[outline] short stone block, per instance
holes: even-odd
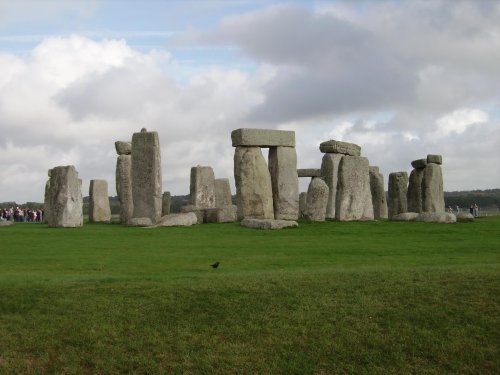
[[[257,229],[278,229],[291,228],[298,227],[298,223],[295,221],[282,220],[266,219],[252,219],[248,218],[241,221],[241,225],[247,227]]]

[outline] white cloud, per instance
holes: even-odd
[[[437,137],[446,137],[451,133],[462,134],[470,126],[484,123],[489,121],[489,117],[486,112],[476,109],[459,109],[443,116],[436,121],[438,127],[437,132]]]

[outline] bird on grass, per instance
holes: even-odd
[[[216,262],[210,265],[212,268],[217,269],[219,267],[220,263],[219,261]]]

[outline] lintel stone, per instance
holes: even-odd
[[[269,147],[276,146],[295,147],[295,132],[293,131],[263,129],[241,128],[232,131],[231,136],[233,147],[243,146],[248,147]]]
[[[349,155],[354,156],[361,156],[361,147],[353,143],[344,142],[340,141],[332,140],[331,140],[320,143],[320,151],[323,153],[336,153]]]
[[[321,177],[321,169],[316,169],[311,168],[307,169],[297,169],[298,177]]]
[[[441,165],[442,163],[442,155],[436,155],[431,154],[427,155],[427,163],[432,163]]]
[[[426,160],[428,159],[418,159],[411,162],[412,167],[416,169],[422,169],[426,167],[428,161]]]

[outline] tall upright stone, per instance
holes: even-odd
[[[239,146],[235,148],[234,165],[234,172],[237,195],[238,219],[248,218],[267,219],[274,219],[271,177],[265,160],[262,154],[260,147],[251,147]]]
[[[386,196],[384,186],[384,179],[382,173],[379,172],[379,168],[375,166],[370,166],[369,168],[370,186],[373,208],[374,219],[387,218],[388,216],[388,212]]]
[[[162,196],[162,217],[170,214],[171,204],[171,193],[169,192],[164,192]]]
[[[335,209],[337,189],[338,177],[338,170],[339,164],[341,160],[344,156],[344,154],[334,153],[325,153],[322,159],[321,170],[322,176],[324,180],[329,188],[329,195],[327,203],[326,213],[326,217],[331,219],[335,218]]]
[[[307,207],[307,192],[301,192],[299,195],[299,218],[304,218],[305,216],[306,211]]]
[[[340,160],[338,171],[338,179],[336,199],[335,216],[337,220],[345,221],[356,220],[374,220],[373,206],[370,187],[369,166],[369,162],[366,157],[346,155]]]
[[[47,224],[51,227],[79,227],[83,225],[83,200],[81,190],[81,181],[78,177],[78,173],[74,166],[58,166],[49,171],[50,178],[46,186],[45,203]]]
[[[220,178],[215,180],[215,207],[223,207],[232,205],[232,197],[231,192],[230,183],[228,178]]]
[[[134,211],[133,218],[149,218],[154,225],[161,216],[162,210],[162,187],[160,146],[157,131],[149,132],[144,128],[138,133],[134,133],[132,139],[132,188]]]
[[[388,195],[388,215],[389,219],[399,214],[403,213],[408,212],[407,203],[408,176],[407,172],[394,172],[389,174]]]
[[[313,177],[310,182],[306,196],[306,206],[304,214],[304,219],[312,221],[325,221],[326,213],[326,209],[329,191],[327,184],[319,177]]]
[[[89,222],[110,222],[111,218],[111,213],[108,194],[108,186],[107,181],[103,180],[97,180],[95,179],[90,181],[89,192]]]
[[[299,215],[297,162],[297,156],[295,147],[289,147],[277,146],[275,147],[270,147],[268,156],[269,170],[271,177],[273,196],[274,214],[276,219],[291,220],[297,220]]]
[[[230,186],[229,179],[225,178],[221,178],[219,179],[215,179],[215,208],[206,209],[205,218],[206,222],[213,222],[220,223],[233,222],[237,220],[237,207],[232,204],[232,198]]]
[[[423,211],[426,212],[445,212],[443,177],[440,163],[442,162],[440,155],[428,155],[426,168],[425,166],[422,182],[422,189]]]
[[[408,212],[414,212],[419,213],[423,212],[423,179],[427,163],[427,159],[420,159],[414,160],[411,164],[414,168],[411,172],[409,177],[409,181],[407,195]]]
[[[198,166],[191,168],[190,183],[190,205],[203,209],[215,208],[215,179],[212,167],[206,166]]]
[[[122,224],[129,224],[133,216],[133,212],[134,208],[133,204],[132,183],[132,158],[130,154],[120,154],[117,159],[116,170],[116,189],[120,205],[120,220]]]

